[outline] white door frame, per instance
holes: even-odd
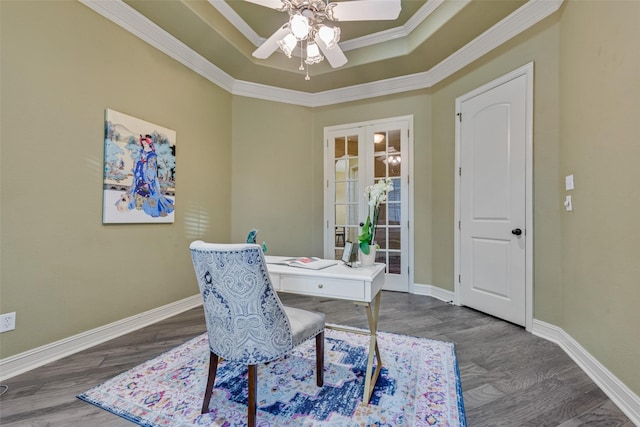
[[[324,225],[328,228],[329,218],[332,214],[331,209],[333,209],[333,194],[327,194],[328,180],[330,175],[329,170],[330,168],[327,162],[328,138],[328,133],[346,129],[362,128],[395,122],[406,121],[409,129],[408,142],[408,163],[406,164],[408,177],[407,188],[408,197],[407,202],[408,237],[407,241],[408,289],[408,293],[414,294],[414,237],[413,233],[414,213],[414,186],[413,182],[414,168],[414,140],[413,136],[414,130],[413,119],[414,115],[405,115],[352,123],[330,126],[326,126],[323,133],[324,149],[324,186],[325,190],[324,201]],[[328,251],[331,245],[329,236],[325,228],[323,235],[324,239],[323,249],[325,257],[333,257]]]
[[[461,253],[461,233],[459,228],[461,199],[460,154],[461,145],[460,134],[460,123],[458,119],[461,108],[461,104],[465,101],[521,76],[526,76],[527,84],[526,102],[525,145],[525,231],[526,235],[525,258],[525,310],[526,330],[531,331],[533,320],[533,191],[533,78],[534,64],[531,62],[456,99],[455,142],[455,190],[454,255],[454,285],[455,291],[454,304],[460,305],[460,295]]]

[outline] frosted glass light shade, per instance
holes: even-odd
[[[329,50],[338,44],[340,37],[340,27],[330,27],[323,25],[321,25],[318,31],[318,34],[320,38],[326,45]]]
[[[290,58],[293,51],[297,44],[297,40],[295,36],[293,34],[289,33],[283,39],[278,41],[278,44],[280,48],[286,56]]]
[[[303,40],[307,38],[310,28],[309,22],[308,18],[298,13],[299,14],[292,15],[289,22],[292,34],[294,35],[297,40]]]
[[[308,64],[313,64],[318,63],[324,59],[324,58],[320,53],[317,44],[313,43],[309,43],[307,46],[307,55],[305,61]]]

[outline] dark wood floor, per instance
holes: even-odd
[[[391,292],[383,292],[379,330],[441,340],[455,343],[459,362],[468,425],[472,427],[489,426],[616,426],[633,427],[631,422],[558,346],[528,333],[521,328],[466,308],[453,306],[429,297]],[[184,342],[205,331],[202,309],[197,308],[8,380],[9,391],[0,398],[0,426],[132,426],[129,422],[77,399],[76,395],[120,373]],[[325,312],[328,322],[363,327],[367,326],[363,309],[346,302],[281,294],[284,304]]]

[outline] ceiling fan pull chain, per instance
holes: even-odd
[[[305,81],[306,81],[310,80],[309,73],[309,64],[307,64],[306,67],[306,72]],[[302,42],[301,44],[301,61],[300,70],[303,70],[303,53],[305,52],[302,52]],[[308,51],[308,40],[306,40],[307,48]]]
[[[300,56],[300,64],[299,69],[300,71],[304,71],[303,58],[304,54],[303,41],[301,41],[300,44],[301,53]]]

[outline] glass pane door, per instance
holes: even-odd
[[[381,205],[379,222],[375,234],[375,240],[379,247],[376,253],[376,262],[386,263],[388,273],[400,274],[402,265],[402,235],[401,231],[402,209],[402,193],[401,189],[402,155],[401,133],[399,129],[375,131],[373,135],[374,171],[374,182],[391,177],[394,189],[388,194],[387,202]]]
[[[357,248],[359,244],[358,236],[361,232],[360,223],[366,220],[369,210],[365,189],[382,179],[391,178],[394,189],[388,194],[387,199],[380,207],[380,213],[375,231],[374,241],[377,245],[376,261],[387,265],[384,289],[409,292],[409,273],[408,266],[410,247],[408,228],[409,184],[409,129],[411,117],[403,119],[391,119],[362,124],[355,124],[325,129],[325,175],[326,179],[325,204],[326,231],[325,236],[325,257],[341,259],[346,242],[351,241]]]
[[[359,134],[340,134],[333,137],[331,144],[333,145],[333,184],[334,188],[333,207],[334,211],[333,238],[333,244],[334,248],[333,255],[335,259],[341,259],[346,241],[357,242],[359,217],[359,139]]]

